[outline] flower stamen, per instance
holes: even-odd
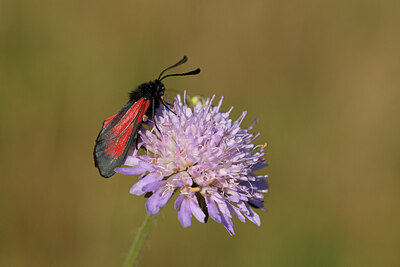
[[[190,162],[186,162],[183,166],[185,167],[183,168],[187,168],[193,165],[193,162],[189,161]]]
[[[198,192],[202,189],[200,187],[197,187],[189,189],[189,192]]]
[[[189,184],[186,184],[180,188],[181,193],[185,188],[189,187]]]
[[[214,185],[216,181],[216,179],[212,179],[208,181],[207,180],[207,185],[210,186]]]

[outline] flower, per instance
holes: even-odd
[[[191,225],[192,214],[199,222],[204,223],[210,217],[217,222],[223,224],[230,234],[234,234],[232,215],[244,223],[246,217],[258,226],[261,224],[259,216],[250,207],[263,209],[263,193],[268,193],[268,185],[265,179],[268,175],[258,176],[252,172],[267,165],[263,158],[265,145],[256,146],[252,143],[259,133],[255,135],[249,132],[253,126],[243,129],[239,127],[247,112],[245,112],[234,122],[229,117],[232,108],[227,112],[220,111],[223,97],[216,106],[211,106],[215,96],[202,102],[197,99],[193,108],[189,108],[185,94],[183,99],[178,95],[174,103],[174,113],[164,108],[154,117],[155,124],[150,131],[143,127],[139,132],[140,138],[137,146],[145,149],[145,153],[139,156],[138,149],[129,152],[124,164],[130,167],[115,168],[115,171],[126,175],[140,175],[139,180],[130,190],[131,194],[149,197],[145,204],[148,213],[155,214],[167,203],[174,193],[178,194],[174,205],[178,212],[178,219],[184,228]]]

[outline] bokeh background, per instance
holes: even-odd
[[[145,216],[144,199],[127,193],[136,178],[119,175],[106,179],[101,178],[93,165],[92,148],[103,120],[118,111],[127,100],[127,92],[141,83],[155,78],[163,68],[188,55],[190,61],[178,69],[183,71],[201,67],[202,73],[197,76],[170,79],[165,82],[170,97],[186,89],[192,94],[225,96],[224,109],[234,106],[234,119],[244,110],[249,111],[244,126],[256,119],[260,121],[254,130],[262,133],[257,143],[268,141],[267,155],[270,192],[266,197],[268,212],[260,212],[262,227],[234,220],[236,236],[231,237],[221,225],[212,221],[204,225],[194,220],[191,228],[181,228],[171,203],[165,208],[140,258],[140,266],[400,266],[400,181],[400,103],[400,1],[345,0],[185,1],[91,1],[49,0],[27,1],[0,0],[0,165],[1,175],[0,266],[120,266],[140,224]]]

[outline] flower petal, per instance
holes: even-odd
[[[140,160],[136,157],[136,151],[134,151],[132,156],[131,154],[130,156],[130,154],[128,151],[128,155],[125,160],[124,165],[131,166],[135,166],[139,165]]]
[[[214,200],[209,196],[206,196],[205,199],[207,206],[208,212],[211,218],[216,221],[216,222],[221,223],[221,215],[220,217],[219,212]]]
[[[230,218],[225,215],[221,213],[221,219],[222,223],[226,229],[227,229],[230,234],[230,235],[234,235],[235,234],[233,226],[233,224]]]
[[[145,203],[146,209],[148,213],[153,215],[157,213],[160,209],[160,208],[166,204],[172,195],[173,191],[172,190],[168,190],[168,188],[162,187],[154,193]]]
[[[266,211],[263,204],[264,202],[258,199],[250,199],[249,198],[248,203],[262,210]]]
[[[242,222],[244,223],[246,222],[245,218],[238,208],[233,205],[230,203],[228,203],[227,206],[230,212]]]
[[[178,212],[178,219],[183,227],[189,227],[191,224],[192,213],[190,209],[190,204],[188,200],[187,199],[183,199]]]
[[[155,181],[157,182],[153,182],[145,185],[142,189],[144,192],[153,192],[157,191],[160,187],[164,186],[166,182],[164,181]]]
[[[262,225],[261,224],[261,221],[259,215],[252,210],[248,204],[242,201],[242,202],[237,204],[238,206],[247,218],[252,222],[258,226]]]
[[[190,202],[190,208],[192,213],[199,222],[204,223],[204,220],[206,216],[200,207],[198,203],[197,199],[192,199]]]
[[[143,194],[147,191],[144,191],[143,188],[147,185],[160,180],[162,179],[162,177],[159,173],[155,172],[156,173],[151,173],[146,176],[140,180],[135,184],[131,187],[130,192],[131,194],[138,195],[138,196]]]
[[[175,201],[174,206],[175,209],[178,209],[182,202],[184,197],[183,195],[179,195]]]
[[[146,170],[139,166],[134,166],[136,167],[118,167],[113,170],[116,172],[125,175],[138,175],[143,173],[147,171]]]

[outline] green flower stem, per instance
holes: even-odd
[[[135,264],[139,254],[145,243],[150,233],[150,232],[158,217],[160,212],[155,215],[153,215],[147,214],[147,215],[133,242],[125,260],[123,267],[131,267]]]

